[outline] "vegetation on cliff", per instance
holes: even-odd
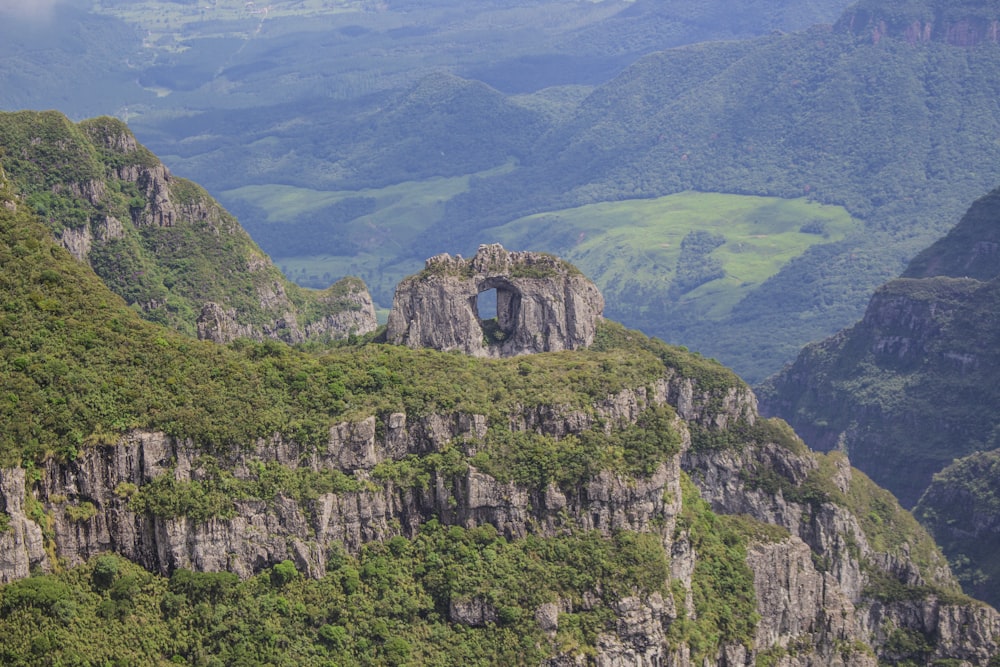
[[[695,661],[715,660],[722,650],[753,651],[760,607],[748,554],[755,543],[790,543],[790,532],[746,517],[719,517],[677,469],[689,433],[694,455],[746,453],[773,446],[801,458],[790,467],[813,465],[801,445],[781,422],[754,419],[753,399],[744,383],[720,363],[604,321],[590,350],[489,359],[353,340],[331,348],[238,340],[226,346],[199,341],[144,319],[58,244],[4,174],[0,199],[0,438],[0,463],[27,480],[22,512],[0,514],[0,540],[23,534],[26,522],[36,526],[52,574],[35,576],[0,588],[0,657],[13,664],[33,664],[41,653],[71,664],[94,659],[130,662],[361,664],[535,663],[555,655],[590,656],[621,636],[634,600],[659,614],[663,650],[689,651]],[[311,541],[320,502],[359,501],[381,490],[387,498],[434,494],[441,517],[387,515],[384,542],[360,539],[351,555],[329,543],[326,573],[318,581],[301,576],[286,555],[309,563],[295,537],[279,537],[279,559],[252,561],[243,583],[233,574],[176,571],[166,580],[106,554],[67,571],[56,537],[58,529],[86,534],[113,513],[160,526],[214,532],[252,503],[267,514],[282,504],[302,516],[303,539]],[[848,507],[860,520],[867,540],[878,553],[905,560],[931,587],[898,583],[870,594],[887,604],[943,597],[937,583],[950,577],[934,570],[932,545],[890,498],[862,485],[840,490],[832,457],[803,479],[759,481],[778,484],[774,497],[819,508]],[[58,495],[43,484],[92,454],[124,449],[136,431],[164,432],[192,457],[183,476],[180,456],[155,463],[161,474],[116,484],[102,502],[76,487]],[[338,426],[369,423],[379,445],[397,412],[416,425],[421,417],[467,417],[483,427],[419,451],[402,451],[356,466],[314,465],[308,460],[333,445]],[[502,493],[525,497],[518,525],[443,526],[460,497],[446,490],[475,475],[492,478]],[[640,506],[619,508],[635,532],[609,520],[554,510],[551,530],[535,527],[537,501],[562,494],[566,508],[596,484],[590,501],[612,508],[635,489],[653,489]],[[284,463],[255,453],[280,439],[296,459]],[[607,531],[590,533],[577,524],[598,520]],[[874,562],[875,575],[896,576]],[[3,470],[5,485],[18,476]]]
[[[328,665],[333,664],[374,665],[537,664],[557,651],[592,651],[597,634],[611,629],[614,617],[611,605],[622,596],[662,593],[668,577],[668,558],[656,536],[622,532],[610,540],[595,533],[507,541],[489,524],[469,530],[429,521],[414,539],[395,538],[387,543],[371,543],[356,557],[341,551],[332,555],[323,579],[304,578],[290,561],[279,563],[245,582],[230,573],[201,573],[177,569],[170,578],[156,576],[114,555],[104,555],[65,573],[29,578],[0,588],[0,661],[7,665],[54,664]],[[558,614],[558,629],[547,635],[532,612],[547,603],[577,607],[579,611]],[[454,622],[455,608],[475,601],[488,608],[488,621]]]
[[[915,258],[901,278],[888,283],[875,294],[862,321],[830,339],[807,347],[793,364],[765,383],[759,392],[763,411],[783,417],[815,448],[846,450],[853,463],[898,496],[905,506],[914,506],[930,485],[936,490],[924,500],[918,515],[939,539],[971,591],[995,603],[998,591],[984,552],[970,548],[958,535],[987,535],[968,523],[985,520],[966,513],[960,521],[951,500],[990,483],[975,455],[940,478],[934,475],[958,458],[998,448],[998,418],[992,407],[1000,400],[1000,343],[995,316],[1000,310],[1000,271],[996,262],[1000,213],[1000,190],[995,190],[976,201],[951,232]],[[972,475],[968,482],[955,486],[961,473]],[[978,494],[968,502],[981,509]]]
[[[110,289],[152,321],[162,323],[189,335],[197,334],[197,322],[205,303],[215,303],[260,337],[266,328],[281,329],[275,322],[298,316],[303,327],[328,315],[359,306],[346,296],[365,289],[356,279],[346,279],[322,292],[308,291],[287,281],[234,219],[197,184],[172,176],[154,155],[138,143],[125,123],[105,116],[75,124],[58,112],[26,112],[0,113],[0,162],[22,199],[79,258],[87,261]]]

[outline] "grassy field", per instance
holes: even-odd
[[[694,230],[704,230],[723,237],[725,241],[708,255],[720,264],[725,275],[678,296],[678,303],[694,307],[713,319],[723,317],[746,294],[779,271],[781,267],[813,245],[838,241],[861,226],[843,208],[822,205],[802,199],[789,200],[764,197],[689,192],[658,198],[604,203],[521,218],[493,231],[497,240],[512,249],[532,248],[556,253],[573,263],[599,284],[608,298],[638,290],[669,291],[686,234]]]

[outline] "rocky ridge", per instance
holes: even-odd
[[[370,296],[359,279],[346,279],[321,292],[306,291],[288,282],[233,218],[199,186],[175,176],[134,138],[126,125],[113,118],[97,118],[75,125],[57,112],[20,112],[0,117],[0,142],[11,181],[30,205],[46,219],[59,242],[79,260],[89,263],[110,288],[151,319],[200,337],[224,343],[241,336],[257,340],[273,338],[295,343],[310,339],[335,339],[373,331],[377,324]],[[65,163],[59,156],[73,156]]]
[[[0,490],[11,528],[0,539],[4,581],[22,577],[31,570],[78,563],[105,551],[115,551],[154,571],[169,572],[178,567],[249,575],[288,557],[303,572],[322,577],[328,549],[340,544],[353,551],[370,541],[412,535],[428,519],[468,527],[490,523],[508,538],[575,530],[654,532],[670,555],[671,594],[622,598],[615,606],[617,631],[600,636],[597,665],[695,664],[689,647],[672,645],[669,627],[692,610],[700,556],[685,518],[688,475],[715,512],[747,516],[787,532],[751,539],[745,561],[752,571],[759,618],[751,644],[725,643],[711,661],[716,665],[751,665],[767,657],[788,665],[871,665],[894,658],[892,637],[917,634],[934,639],[927,658],[958,659],[985,665],[998,648],[1000,617],[991,609],[953,595],[954,582],[944,562],[931,551],[928,561],[918,565],[915,554],[927,544],[889,544],[868,529],[843,499],[861,482],[844,459],[819,459],[781,434],[738,436],[759,425],[753,394],[741,386],[705,388],[694,378],[670,370],[651,385],[624,390],[583,410],[541,405],[510,416],[507,427],[565,437],[596,427],[610,432],[627,427],[655,405],[669,405],[678,413],[673,425],[682,435],[682,451],[639,479],[605,471],[570,490],[551,484],[542,489],[501,481],[470,466],[462,472],[433,471],[426,485],[415,485],[378,474],[380,464],[460,447],[468,454],[482,445],[491,425],[487,416],[474,414],[374,415],[332,426],[326,446],[314,451],[278,435],[235,452],[207,455],[196,443],[151,432],[132,432],[114,444],[89,448],[74,462],[50,461],[39,470],[7,469],[0,474]],[[363,484],[356,490],[322,494],[304,503],[280,492],[268,499],[235,499],[232,515],[199,520],[135,511],[129,498],[165,476],[181,484],[209,477],[214,466],[246,479],[266,464],[345,472]],[[451,621],[474,626],[495,622],[497,612],[483,599],[453,601]],[[729,434],[742,442],[719,450],[697,444],[704,433]],[[540,626],[556,627],[561,614],[574,609],[557,605],[535,611]],[[877,593],[883,579],[912,593],[895,598]],[[828,495],[801,493],[819,478],[829,485]],[[576,661],[568,654],[551,665]]]

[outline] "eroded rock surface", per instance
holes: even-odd
[[[388,322],[387,339],[390,343],[449,351],[457,350],[479,357],[508,357],[524,354],[585,348],[593,342],[597,323],[603,312],[604,300],[596,286],[571,265],[551,255],[528,252],[510,252],[498,244],[480,246],[476,256],[469,260],[444,254],[427,259],[424,271],[401,282],[397,289]],[[496,318],[482,318],[478,305],[479,294],[494,291],[496,303]]]

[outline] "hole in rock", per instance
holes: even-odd
[[[497,317],[497,289],[489,289],[478,294],[477,299],[477,314],[480,320],[489,320]]]
[[[506,284],[498,284],[491,281],[482,286],[482,291],[477,294],[475,301],[476,313],[483,333],[484,341],[487,345],[494,345],[502,343],[514,333],[520,308],[521,296],[519,292]]]

